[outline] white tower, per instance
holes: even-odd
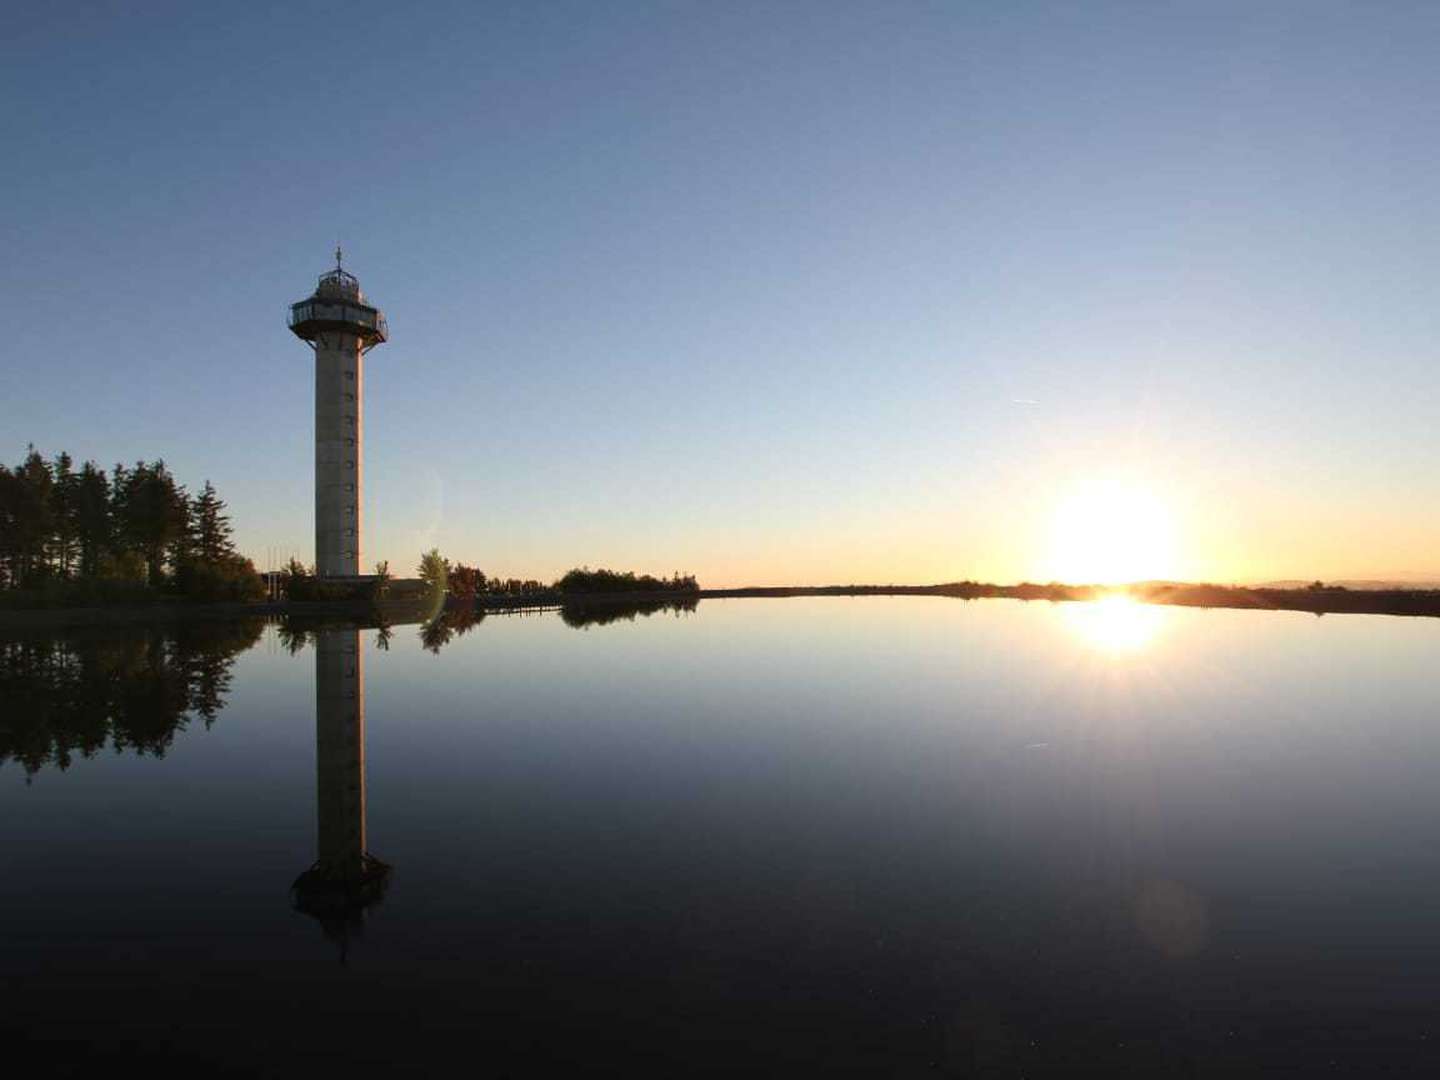
[[[315,356],[315,561],[319,577],[355,577],[363,565],[363,357],[371,348],[389,338],[385,315],[367,302],[355,276],[341,269],[341,251],[337,246],[335,268],[320,277],[313,296],[291,305],[288,322],[292,332],[312,346]]]

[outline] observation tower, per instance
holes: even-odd
[[[312,347],[315,355],[315,566],[321,578],[358,577],[363,565],[363,358],[371,348],[389,339],[385,316],[367,301],[355,276],[341,268],[341,250],[337,247],[335,268],[321,275],[313,295],[291,305],[287,322],[292,332]]]

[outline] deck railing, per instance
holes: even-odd
[[[376,309],[347,302],[318,299],[311,299],[291,305],[288,309],[287,325],[292,328],[307,322],[343,323],[356,325],[371,331],[382,337],[388,337],[388,325],[384,315]]]

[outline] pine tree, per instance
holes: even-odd
[[[54,479],[50,464],[30,445],[25,461],[12,474],[16,482],[14,513],[15,519],[15,534],[12,542],[15,553],[15,578],[18,585],[25,586],[36,576],[44,576],[48,571],[47,549],[54,527],[53,485]]]
[[[78,532],[76,514],[78,477],[73,469],[73,460],[67,452],[62,452],[55,457],[53,468],[52,515],[53,529],[51,547],[51,556],[62,577],[69,577],[78,559]]]
[[[114,541],[110,501],[110,487],[105,473],[92,462],[85,462],[77,478],[74,501],[75,525],[79,550],[79,567],[82,577],[92,577],[98,574],[102,559],[111,550]]]
[[[140,461],[123,475],[123,489],[118,492],[120,533],[124,547],[139,553],[146,562],[148,579],[151,585],[161,584],[166,559],[184,546],[188,525],[187,500],[183,488],[177,486],[162,459],[151,463]]]
[[[0,580],[6,587],[16,587],[19,583],[18,550],[18,510],[20,483],[18,477],[6,466],[0,463]]]
[[[226,504],[218,496],[212,483],[207,480],[201,492],[191,503],[191,528],[198,557],[206,562],[215,563],[226,557],[234,554],[230,518],[225,512]]]
[[[174,529],[165,547],[165,557],[173,575],[184,563],[193,562],[198,554],[195,535],[192,529],[192,501],[183,485],[174,485],[172,480],[173,494],[170,512],[175,516],[177,525]]]
[[[47,460],[31,445],[23,462],[11,469],[0,464],[0,586],[19,589],[38,588],[55,576],[72,581],[167,585],[203,599],[249,599],[263,588],[252,564],[234,550],[230,520],[212,483],[192,500],[160,460],[115,466],[110,476],[92,461],[77,468],[68,452]]]

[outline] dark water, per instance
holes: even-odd
[[[573,628],[557,615],[495,617],[452,637],[398,626],[383,650],[374,630],[287,634],[253,625],[0,644],[0,1045],[13,1068],[89,1075],[120,1060],[189,1075],[371,1073],[865,1075],[1433,1075],[1440,1066],[1440,622],[1374,617],[953,601],[931,598],[704,601],[696,612]]]

